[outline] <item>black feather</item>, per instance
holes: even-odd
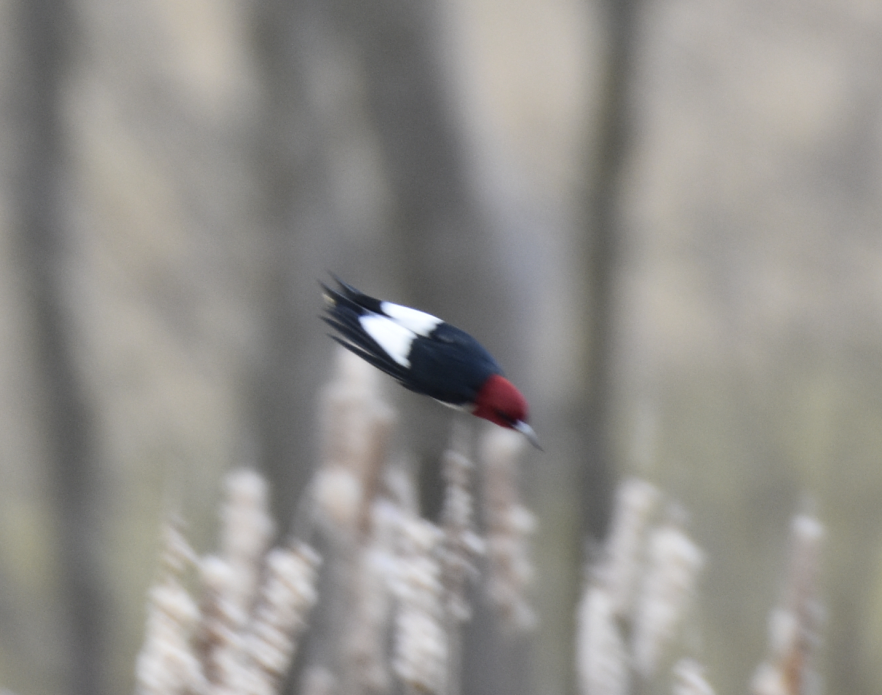
[[[341,296],[353,304],[374,313],[383,314],[380,305],[382,301],[365,294],[348,284],[332,273],[331,275],[337,283],[342,291],[342,294],[338,292],[336,296]]]
[[[405,367],[394,360],[383,349],[363,328],[359,319],[367,314],[383,314],[380,300],[364,294],[331,274],[341,289],[335,290],[322,284],[327,303],[324,321],[339,333],[330,337],[372,365],[396,379],[406,388],[452,405],[462,405],[475,402],[478,392],[491,374],[502,374],[502,370],[490,354],[470,334],[441,321],[428,336],[415,336],[408,355],[409,367]]]
[[[407,370],[388,355],[382,348],[361,326],[359,318],[371,311],[353,300],[348,292],[344,295],[322,284],[327,301],[326,314],[320,318],[341,334],[331,336],[334,340],[374,366],[400,381],[406,379]],[[344,289],[348,287],[338,280]],[[358,295],[354,288],[350,288]]]

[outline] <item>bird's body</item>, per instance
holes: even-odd
[[[339,291],[323,286],[328,309],[323,319],[339,333],[333,339],[374,366],[393,377],[407,389],[433,398],[446,405],[462,409],[496,424],[523,432],[534,445],[538,446],[535,434],[527,422],[527,404],[520,392],[504,377],[501,367],[485,348],[467,333],[425,312],[371,297],[338,279]]]

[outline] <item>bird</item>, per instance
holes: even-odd
[[[325,300],[325,313],[321,318],[337,332],[328,335],[338,343],[396,380],[405,388],[503,427],[521,432],[532,445],[541,450],[537,435],[528,422],[528,405],[524,396],[505,376],[499,364],[477,340],[464,331],[426,312],[369,296],[331,274],[339,288],[335,290],[320,282]]]

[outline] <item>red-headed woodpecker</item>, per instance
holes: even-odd
[[[370,297],[335,277],[339,291],[322,285],[327,305],[323,320],[339,332],[329,337],[395,379],[407,389],[433,398],[446,405],[461,409],[500,426],[516,430],[524,434],[533,445],[541,449],[536,434],[527,422],[528,407],[525,399],[515,386],[503,376],[502,369],[492,356],[470,335],[432,315],[415,309]]]

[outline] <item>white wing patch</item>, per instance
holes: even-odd
[[[427,313],[411,308],[385,301],[380,303],[381,311],[396,321],[399,325],[420,336],[427,337],[442,321],[438,318]]]
[[[388,317],[373,313],[367,313],[359,318],[359,322],[363,330],[396,362],[406,368],[410,368],[410,362],[408,358],[413,340],[417,337],[417,333],[407,327],[404,322],[400,323]],[[423,313],[410,310],[418,314]]]

